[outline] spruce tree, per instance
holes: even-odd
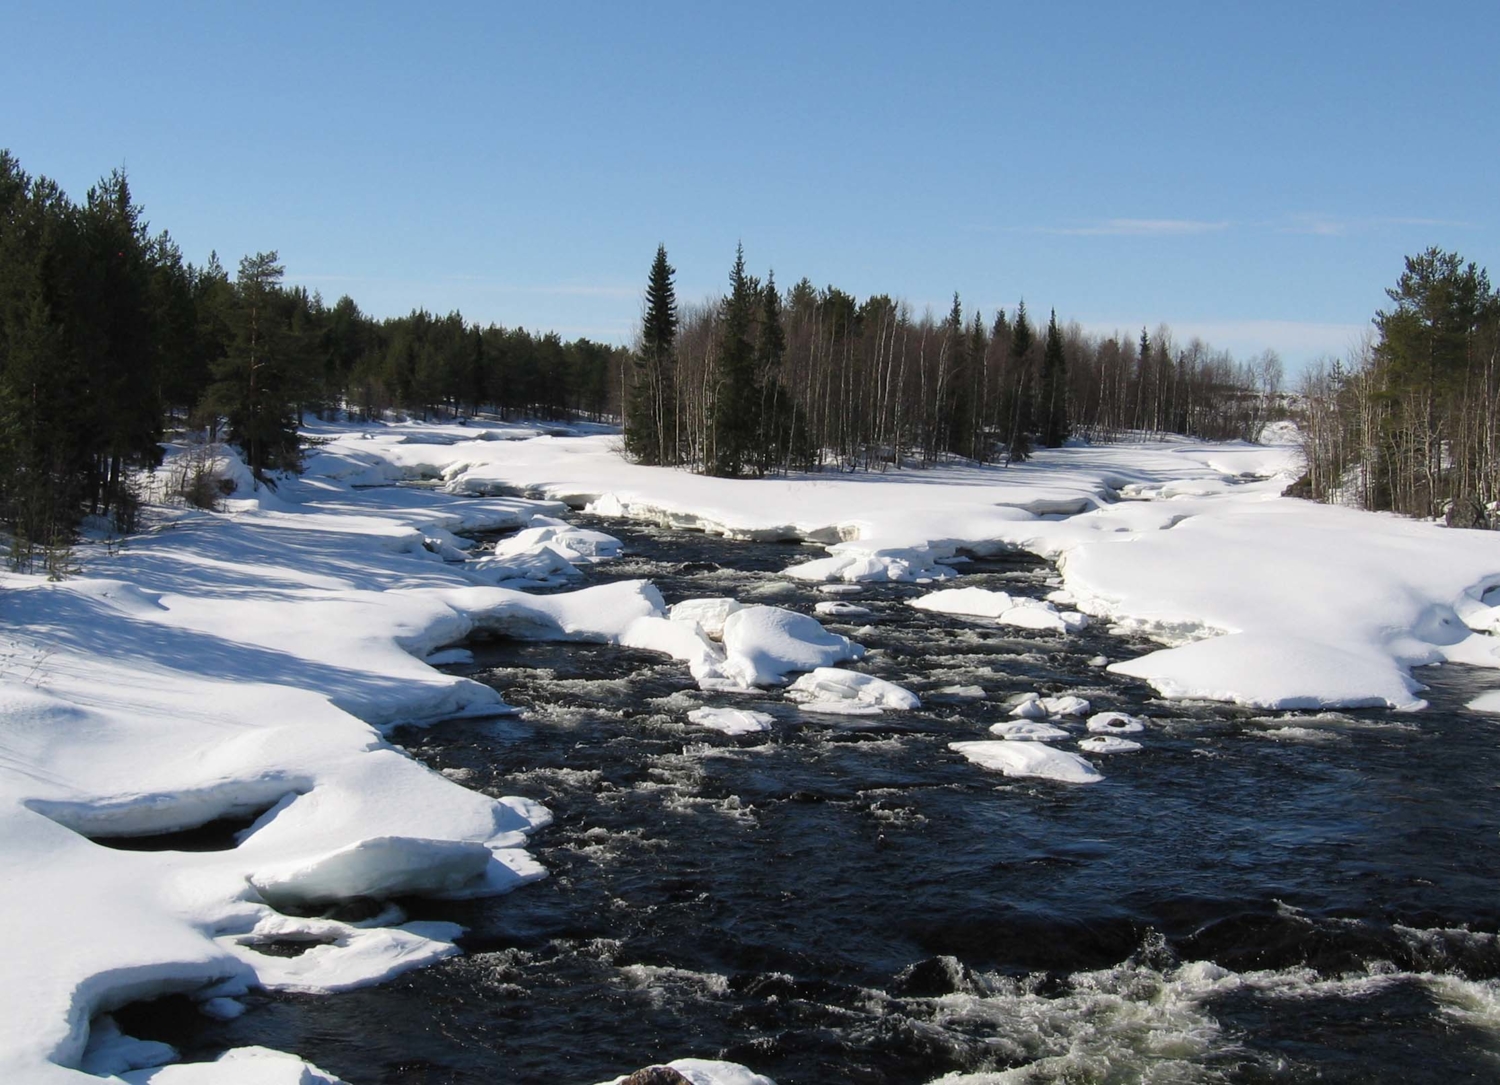
[[[1069,435],[1070,430],[1067,411],[1066,364],[1063,344],[1054,309],[1050,317],[1043,357],[1040,386],[1041,443],[1050,448],[1060,447]]]
[[[673,280],[675,269],[669,264],[664,244],[660,244],[648,277],[640,349],[634,359],[634,379],[625,408],[624,427],[625,446],[629,455],[639,462],[652,464],[675,463],[678,458],[676,426],[674,355],[678,318]]]
[[[215,366],[216,383],[209,390],[210,405],[227,420],[230,439],[240,446],[248,466],[258,480],[266,480],[268,471],[297,469],[300,464],[300,446],[293,397],[289,333],[277,304],[284,270],[275,251],[242,258],[236,282],[236,309],[233,316],[233,335],[227,353]]]
[[[1035,414],[1034,404],[1035,392],[1030,354],[1034,341],[1034,335],[1022,300],[1018,305],[1011,333],[1010,361],[1011,365],[1008,448],[1008,462],[1028,459],[1031,451],[1031,437],[1034,426]]]
[[[756,358],[760,396],[759,416],[760,424],[754,455],[756,474],[762,476],[783,457],[790,427],[788,413],[789,404],[781,375],[782,364],[786,349],[786,338],[782,320],[781,302],[772,270],[761,293],[760,319]]]
[[[711,473],[727,477],[736,477],[753,458],[756,439],[760,431],[760,396],[756,386],[755,351],[751,341],[751,333],[759,287],[745,272],[743,246],[739,244],[730,275],[730,292],[722,304],[721,338],[712,409],[714,448],[710,468]]]

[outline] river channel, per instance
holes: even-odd
[[[872,613],[827,625],[871,649],[855,667],[901,684],[923,699],[921,709],[866,718],[806,713],[774,691],[754,696],[700,693],[682,665],[649,653],[596,645],[496,641],[474,644],[475,663],[449,669],[491,684],[522,712],[509,720],[445,723],[392,736],[416,757],[476,790],[537,798],[556,816],[531,847],[551,876],[503,898],[459,903],[405,902],[410,916],[464,923],[463,956],[368,989],[327,997],[258,994],[233,1022],[159,1013],[131,1027],[177,1043],[189,1059],[252,1043],[295,1052],[352,1083],[592,1084],[665,1059],[690,1056],[738,1061],[784,1085],[921,1085],[951,1074],[1008,1074],[975,1081],[1441,1082],[1500,1079],[1500,793],[1500,729],[1461,707],[1486,680],[1459,667],[1427,670],[1428,712],[1275,713],[1157,700],[1149,688],[1101,666],[1154,647],[1094,627],[1077,634],[1022,631],[911,608],[932,585],[883,583],[846,597]],[[586,570],[586,582],[648,577],[669,601],[719,594],[806,611],[830,596],[777,574],[821,550],[579,518],[624,540],[624,557]],[[1000,777],[948,749],[1007,716],[1004,698],[1026,692],[1080,694],[1094,707],[1149,717],[1140,752],[1090,757],[1107,778],[1089,786]],[[1052,568],[1025,555],[960,565],[962,584],[1044,596]],[[777,717],[770,732],[732,738],[688,724],[687,711],[708,704],[760,709]]]

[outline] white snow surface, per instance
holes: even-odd
[[[1087,625],[1087,615],[1071,610],[1059,611],[1053,602],[1011,595],[1005,592],[973,587],[938,590],[911,602],[917,608],[948,614],[990,618],[1004,625],[1038,630],[1062,632],[1077,632]]]
[[[255,984],[324,991],[374,981],[454,951],[452,925],[406,923],[395,913],[363,926],[279,914],[262,895],[305,902],[345,893],[496,893],[543,875],[524,843],[549,814],[526,798],[488,799],[427,770],[384,741],[380,729],[401,722],[510,711],[489,687],[435,671],[421,660],[486,627],[514,636],[602,641],[661,651],[684,661],[706,688],[751,688],[859,657],[862,649],[806,616],[772,607],[725,608],[721,646],[697,620],[672,621],[651,585],[627,581],[561,595],[533,596],[496,583],[554,583],[579,561],[608,558],[609,537],[571,531],[555,518],[570,505],[747,539],[800,539],[830,546],[828,563],[794,573],[842,590],[869,579],[941,580],[960,548],[983,554],[1019,547],[1058,562],[1064,592],[1032,610],[1063,604],[1164,645],[1110,669],[1145,679],[1166,697],[1218,699],[1279,710],[1371,705],[1422,708],[1412,666],[1448,661],[1500,667],[1500,607],[1500,537],[1281,497],[1299,468],[1294,447],[1169,441],[1044,450],[1024,464],[728,481],[624,462],[617,436],[553,436],[520,426],[409,424],[317,425],[304,476],[256,492],[235,460],[223,461],[241,487],[220,513],[148,508],[148,531],[118,547],[80,547],[81,574],[61,582],[0,573],[0,913],[10,944],[0,996],[0,1081],[78,1082],[91,1019],[132,1000],[183,990],[202,1000],[238,997]],[[179,830],[221,817],[261,815],[236,848],[215,852],[125,852],[88,839]],[[999,770],[1097,780],[1089,763],[1039,742],[955,743],[966,756]],[[285,1059],[240,1054],[206,1067],[155,1071],[162,1081],[231,1080],[288,1081]],[[536,532],[508,550],[465,561],[464,533],[504,529]],[[272,936],[320,943],[301,958],[270,958],[247,945]],[[424,478],[437,487],[364,488]]]
[[[739,735],[763,732],[769,730],[775,718],[767,713],[750,710],[727,708],[705,707],[692,710],[688,714],[688,719],[694,724],[729,735]]]
[[[797,678],[787,689],[787,699],[800,703],[804,710],[852,714],[876,714],[884,710],[914,710],[920,707],[920,698],[900,686],[872,675],[828,667],[820,667]]]
[[[1069,783],[1093,783],[1105,778],[1088,761],[1073,753],[1052,747],[1043,742],[1002,739],[953,742],[948,747],[984,768],[996,770],[1007,776],[1040,778]]]
[[[1301,470],[1295,444],[1207,443],[1182,439],[1041,450],[1025,464],[727,480],[625,463],[614,436],[483,441],[471,429],[412,425],[340,430],[311,463],[316,471],[332,464],[352,478],[440,477],[452,493],[524,493],[591,504],[595,511],[752,539],[802,539],[830,545],[828,564],[794,567],[796,575],[822,580],[939,579],[959,547],[983,554],[1019,547],[1056,561],[1077,611],[1159,640],[1164,649],[1111,667],[1142,678],[1167,697],[1213,699],[1278,709],[1371,705],[1422,708],[1411,667],[1445,660],[1500,667],[1500,614],[1482,601],[1486,590],[1500,584],[1500,536],[1285,498],[1280,493]]]

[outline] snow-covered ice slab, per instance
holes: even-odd
[[[920,707],[920,700],[908,690],[875,676],[829,667],[821,667],[797,678],[787,689],[787,698],[798,703],[807,711],[852,714],[877,714],[885,710],[914,710]]]
[[[1103,779],[1103,775],[1086,760],[1070,752],[1056,749],[1041,742],[1021,742],[1005,740],[979,740],[949,743],[949,748],[982,767],[999,771],[1007,776],[1040,778],[1069,783],[1092,783]]]
[[[743,1065],[722,1061],[685,1058],[662,1064],[679,1073],[690,1085],[776,1085],[771,1079],[755,1073]],[[600,1085],[622,1085],[630,1075],[623,1075]]]
[[[939,590],[912,601],[911,606],[939,613],[988,618],[1004,625],[1044,631],[1076,632],[1087,626],[1088,618],[1083,614],[1073,610],[1059,611],[1052,602],[1011,595],[1005,592],[970,587]]]
[[[1108,754],[1140,751],[1142,743],[1133,740],[1121,738],[1111,735],[1096,735],[1091,737],[1080,740],[1078,744],[1080,748],[1094,754]]]
[[[764,712],[726,708],[705,707],[692,710],[688,714],[688,719],[694,724],[729,735],[742,735],[769,731],[774,721],[774,717]]]
[[[1030,720],[1000,721],[989,726],[989,731],[999,738],[1012,741],[1036,741],[1047,742],[1071,737],[1069,732],[1050,723]]]
[[[812,617],[782,608],[754,604],[737,610],[726,617],[723,632],[725,656],[724,674],[746,686],[765,687],[785,684],[789,674],[811,670],[862,657],[864,649],[841,635],[830,633]]]
[[[853,543],[842,543],[829,547],[831,556],[794,565],[783,571],[785,575],[798,579],[812,581],[843,581],[849,583],[869,581],[930,581],[954,577],[958,574],[940,561],[953,555],[950,549],[935,549],[927,546],[870,550]]]
[[[1145,730],[1145,719],[1124,713],[1111,711],[1094,714],[1087,721],[1087,729],[1092,733],[1108,735],[1113,734],[1139,733]]]
[[[1091,706],[1086,699],[1072,695],[1064,695],[1052,697],[1043,697],[1034,693],[1028,693],[1018,697],[1010,712],[1012,716],[1023,719],[1038,720],[1052,718],[1075,717],[1087,714]]]

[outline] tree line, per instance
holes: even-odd
[[[440,317],[420,310],[399,318],[375,320],[346,295],[329,307],[320,296],[287,282],[275,251],[244,257],[232,278],[214,255],[201,267],[188,262],[167,232],[152,233],[122,171],[111,172],[75,204],[52,179],[28,176],[10,152],[0,150],[0,519],[13,535],[13,560],[70,539],[82,516],[103,514],[128,529],[138,506],[133,478],[161,462],[163,434],[177,426],[193,426],[238,444],[257,479],[299,466],[298,424],[303,413],[349,412],[373,418],[390,409],[424,417],[494,412],[507,417],[616,418],[628,351],[607,344],[469,322],[458,311]]]
[[[1077,324],[1059,324],[1054,310],[1039,329],[1022,301],[1010,312],[965,311],[957,294],[947,315],[919,314],[886,293],[860,300],[836,287],[815,288],[806,277],[782,292],[770,272],[763,281],[747,271],[741,245],[730,268],[728,293],[700,304],[679,305],[666,247],[659,246],[648,276],[640,340],[634,359],[624,421],[626,451],[642,463],[683,465],[712,474],[733,476],[835,465],[850,470],[934,464],[955,459],[984,463],[1024,460],[1036,445],[1056,447],[1072,436],[1105,441],[1129,432],[1253,439],[1269,416],[1283,376],[1273,352],[1242,364],[1196,339],[1180,347],[1165,327],[1127,339],[1086,334]]]
[[[1500,296],[1492,289],[1486,271],[1455,253],[1433,248],[1407,259],[1395,286],[1386,290],[1391,306],[1376,313],[1372,332],[1347,360],[1315,365],[1302,381],[1302,439],[1307,471],[1298,491],[1314,498],[1427,518],[1440,517],[1456,527],[1495,527],[1500,509]]]

